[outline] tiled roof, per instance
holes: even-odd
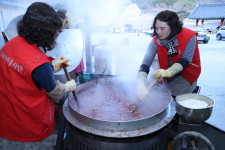
[[[220,19],[225,18],[225,3],[213,3],[209,4],[198,4],[190,15],[189,18],[190,19],[203,19],[207,20]]]

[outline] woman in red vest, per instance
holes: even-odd
[[[0,148],[21,150],[28,149],[53,149],[53,145],[55,144],[55,136],[52,135],[55,126],[54,115],[54,102],[59,103],[64,100],[65,94],[76,89],[76,85],[74,80],[69,81],[64,84],[55,80],[54,73],[62,69],[62,65],[68,61],[65,57],[61,57],[52,65],[53,58],[47,56],[45,53],[53,49],[55,45],[55,41],[62,28],[62,21],[54,9],[45,3],[35,2],[29,6],[21,21],[17,24],[18,34],[20,34],[8,42],[7,42],[0,52],[0,64],[1,68],[0,73],[0,107],[1,111],[0,116]]]
[[[141,100],[145,98],[148,93],[146,86],[146,80],[155,55],[158,54],[158,58],[160,69],[156,70],[153,74],[154,78],[163,78],[165,87],[170,91],[173,97],[175,97],[180,94],[196,92],[198,91],[197,80],[201,72],[200,57],[198,45],[196,37],[197,37],[197,32],[182,27],[183,24],[176,13],[168,10],[166,10],[157,14],[154,19],[153,26],[154,30],[153,39],[150,43],[139,70],[138,77],[138,95]]]

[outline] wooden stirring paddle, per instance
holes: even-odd
[[[62,67],[66,75],[67,80],[70,81],[71,79],[68,73],[66,66],[66,64],[62,64]],[[77,100],[77,99],[76,95],[74,91],[72,91],[73,95],[75,100]]]
[[[158,80],[159,79],[154,78],[151,83],[147,86],[147,90],[150,90]]]

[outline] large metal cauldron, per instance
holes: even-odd
[[[176,112],[175,109],[175,102],[172,98],[168,90],[161,86],[157,84],[150,90],[149,94],[145,100],[136,108],[130,107],[137,100],[136,85],[135,81],[127,80],[116,78],[106,78],[86,83],[78,87],[76,93],[77,97],[76,101],[71,93],[67,101],[65,102],[63,110],[66,118],[71,124],[80,129],[89,133],[106,137],[121,138],[136,137],[152,133],[162,128],[168,124],[173,118]]]

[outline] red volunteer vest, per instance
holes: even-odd
[[[200,56],[199,51],[198,45],[196,39],[196,45],[195,50],[191,64],[184,69],[180,74],[188,81],[192,84],[194,82],[197,80],[201,72]],[[172,59],[175,64],[182,56],[186,46],[189,40],[196,34],[197,37],[197,32],[195,32],[184,27],[177,37],[179,45],[175,47],[177,49],[178,53],[177,55],[172,56]],[[157,46],[157,50],[160,68],[163,69],[168,69],[168,52],[166,48],[160,45],[155,41],[159,40],[157,36],[153,38],[155,43]]]
[[[41,91],[37,88],[33,82],[31,75],[32,71],[39,66],[45,63],[51,63],[53,59],[44,54],[35,44],[31,45],[25,39],[20,36],[18,36],[6,43],[0,52],[0,64],[1,68],[0,73],[0,111],[1,109],[0,118],[0,136],[6,139],[24,142],[28,142],[39,141],[51,135],[54,129],[55,122],[54,121],[54,103],[47,97],[44,89]]]

